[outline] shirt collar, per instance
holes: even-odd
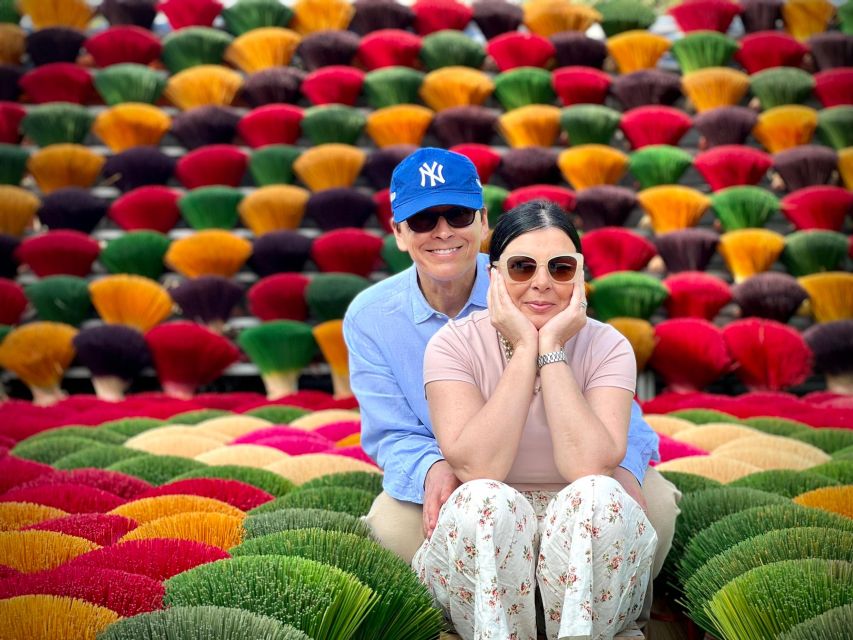
[[[486,268],[488,264],[488,254],[479,253],[477,259],[477,268],[474,285],[469,297],[459,314],[460,317],[467,315],[468,307],[473,306],[480,308],[486,308],[489,283],[488,273]],[[416,267],[414,265],[410,268],[408,277],[411,294],[412,316],[415,324],[421,324],[439,313],[430,306],[418,284]]]

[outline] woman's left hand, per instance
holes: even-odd
[[[578,333],[585,325],[587,321],[586,310],[587,306],[583,276],[581,275],[573,288],[572,295],[566,308],[550,319],[539,331],[539,354],[546,353],[562,349],[566,342]]]

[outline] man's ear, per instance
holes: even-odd
[[[483,206],[480,211],[481,217],[481,221],[484,226],[484,232],[489,232],[489,226],[488,211],[486,206]]]
[[[392,221],[391,224],[392,229],[398,249],[403,252],[408,252],[408,244],[406,236],[405,238],[405,233],[402,227],[402,223],[399,223]]]

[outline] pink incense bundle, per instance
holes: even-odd
[[[121,616],[131,616],[162,609],[165,587],[158,581],[145,576],[108,568],[88,568],[82,570],[64,565],[51,570],[25,574],[0,582],[0,599],[37,594],[60,596],[67,596],[103,607],[115,612]]]
[[[473,11],[470,7],[455,0],[415,0],[411,8],[414,13],[414,23],[415,31],[421,36],[447,29],[464,30],[473,17]]]
[[[658,323],[655,327],[656,346],[648,365],[663,378],[669,390],[681,393],[699,390],[711,383],[731,368],[731,359],[720,329],[708,321],[696,318],[677,318]]]
[[[332,446],[333,441],[322,435],[315,432],[284,425],[277,425],[259,429],[238,437],[229,443],[233,445],[240,444],[258,444],[260,441],[272,438],[302,437],[308,440],[312,440],[328,447]]]
[[[305,300],[305,291],[309,282],[307,277],[298,273],[284,273],[266,277],[260,280],[250,288],[247,295],[250,313],[263,321],[282,320],[292,320],[303,321],[307,319],[308,313],[307,304]]]
[[[361,93],[365,75],[363,71],[350,66],[335,65],[318,69],[305,76],[301,86],[302,94],[314,105],[334,104],[355,105]]]
[[[152,489],[141,495],[138,499],[167,495],[193,495],[216,499],[243,511],[249,510],[274,499],[272,495],[247,483],[234,480],[215,478],[197,478],[171,482]]]
[[[33,480],[38,477],[53,472],[52,468],[47,465],[20,458],[7,454],[2,454],[0,457],[0,492],[4,493],[11,488]],[[35,422],[28,416],[24,416],[30,423]],[[12,441],[18,441],[13,436]],[[4,429],[7,433],[12,434]]]
[[[670,297],[664,302],[669,318],[690,317],[713,321],[721,309],[731,301],[732,297],[728,284],[720,278],[704,272],[690,271],[684,271],[665,278],[662,282],[670,289]]]
[[[552,74],[552,87],[564,106],[570,106],[576,104],[604,104],[611,85],[611,78],[609,74],[591,67],[577,66],[567,66],[555,70]]]
[[[283,104],[271,104],[257,108],[243,116],[237,127],[239,134],[251,148],[257,148],[272,144],[294,144],[299,138],[301,134],[301,122],[303,115],[302,109],[296,106]]]
[[[773,163],[772,157],[768,154],[755,148],[739,145],[722,145],[701,153],[694,160],[694,166],[714,191],[737,185],[755,185],[759,183]]]
[[[796,329],[772,320],[752,318],[731,322],[724,327],[722,331],[725,342],[737,365],[734,370],[739,379],[752,391],[776,391],[788,388],[804,382],[812,372],[813,354],[800,333]]]
[[[644,106],[629,110],[622,116],[620,127],[634,150],[650,145],[657,145],[661,144],[677,146],[680,140],[692,126],[692,119],[684,112],[676,108],[664,106]]]
[[[567,212],[574,210],[577,197],[574,191],[567,188],[553,185],[541,184],[536,184],[525,187],[521,187],[514,190],[509,194],[504,202],[504,209],[508,211],[525,202],[536,200],[545,200],[554,202]]]
[[[465,156],[475,165],[481,184],[488,184],[494,172],[501,162],[501,156],[493,147],[484,144],[470,143],[463,143],[451,147],[449,150]]]
[[[180,212],[177,203],[181,195],[177,190],[168,187],[157,185],[139,187],[124,194],[111,203],[108,215],[118,226],[127,231],[142,230],[151,230],[166,234],[175,227],[180,217]]]
[[[675,440],[663,434],[658,434],[659,442],[659,447],[660,463],[666,462],[671,460],[688,456],[707,455],[708,452],[693,445]]]
[[[84,105],[90,103],[96,95],[90,71],[73,63],[61,62],[55,62],[38,67],[28,72],[20,79],[19,84],[31,103],[38,104],[53,102],[66,102]]]
[[[379,261],[383,243],[382,239],[377,236],[360,229],[352,228],[344,228],[324,233],[313,241],[311,256],[321,272],[351,273],[365,277],[369,276],[376,268]]]
[[[606,227],[584,233],[583,237],[584,261],[594,279],[607,274],[619,271],[642,271],[648,263],[657,253],[654,244],[640,234],[630,230],[616,227]]]
[[[26,115],[26,110],[19,105],[11,102],[0,102],[0,143],[13,144],[18,144],[22,136],[20,128],[20,123]]]
[[[214,185],[222,185],[234,187],[240,186],[248,164],[249,158],[245,152],[231,145],[211,145],[196,149],[185,154],[178,160],[175,170],[175,176],[185,188],[190,189]]]
[[[210,383],[221,375],[226,368],[240,359],[240,352],[231,342],[208,329],[190,322],[180,321],[158,325],[146,333],[145,337],[151,351],[160,383],[165,393],[170,396],[185,399],[191,397],[199,387]]]
[[[421,37],[410,32],[397,29],[383,29],[364,35],[359,44],[357,57],[367,71],[371,71],[385,67],[398,66],[417,68],[419,64],[419,55],[422,43]]]
[[[361,432],[361,422],[356,420],[337,422],[325,425],[311,432],[321,436],[333,442],[338,442],[353,435]]]
[[[147,66],[159,59],[162,49],[162,45],[160,41],[150,30],[130,25],[132,26],[114,26],[89,37],[84,44],[84,48],[92,56],[95,66],[101,68],[124,63],[133,63]]]
[[[777,67],[799,67],[808,51],[808,47],[799,42],[791,36],[781,31],[761,31],[745,35],[740,41],[740,48],[734,55],[735,60],[751,75],[766,69]]]
[[[173,30],[177,31],[182,28],[194,26],[211,27],[223,9],[223,5],[216,0],[162,0],[157,7],[166,17]]]
[[[781,201],[782,211],[786,218],[793,223],[797,230],[818,229],[841,231],[844,225],[845,218],[853,213],[853,193],[841,187],[829,186],[814,186],[798,190],[784,197]]]
[[[323,441],[300,434],[298,435],[288,435],[270,436],[253,441],[251,444],[273,448],[289,455],[295,456],[313,453],[324,453],[329,452],[333,447],[333,443],[328,441]]]
[[[0,496],[0,502],[28,502],[57,508],[69,513],[105,513],[125,503],[127,501],[114,494],[89,486],[74,484],[57,484],[52,485],[12,489]]]
[[[29,481],[19,484],[18,488],[24,488],[62,484],[78,485],[91,487],[111,493],[128,500],[132,500],[151,488],[150,484],[138,478],[114,471],[90,468],[69,470],[57,470],[51,473],[41,475]]]
[[[521,67],[531,67],[548,68],[550,62],[556,54],[556,49],[553,43],[545,37],[536,34],[513,31],[491,38],[486,45],[486,51],[492,58],[501,72]]]
[[[836,106],[853,104],[853,66],[822,71],[814,76],[815,82],[814,93],[824,107],[828,108]]]
[[[92,265],[100,253],[100,244],[85,233],[69,230],[57,230],[29,237],[20,244],[16,252],[17,259],[39,277],[45,277],[55,275],[71,275],[85,278],[91,271]]]
[[[4,278],[0,280],[0,325],[15,325],[19,323],[28,303],[27,298],[22,287],[15,282]]]
[[[116,543],[127,533],[138,526],[134,520],[117,515],[94,513],[73,514],[49,520],[27,527],[27,529],[53,531],[83,538],[102,546],[108,546]]]
[[[149,539],[128,541],[99,549],[78,556],[64,566],[78,570],[78,574],[89,568],[113,569],[146,576],[160,582],[197,566],[232,557],[228,553],[216,547],[198,542],[180,539]]]
[[[742,12],[740,5],[726,0],[688,0],[666,10],[674,19],[682,32],[687,33],[695,31],[716,31],[725,34],[734,18]]]

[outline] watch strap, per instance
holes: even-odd
[[[557,351],[546,353],[538,356],[537,361],[537,366],[541,369],[544,365],[560,362],[567,362],[565,351],[561,349]]]

